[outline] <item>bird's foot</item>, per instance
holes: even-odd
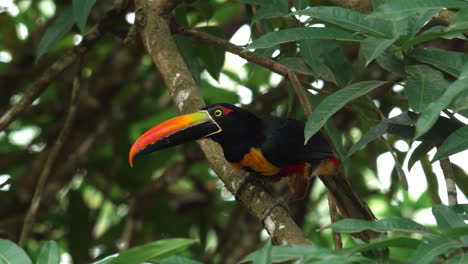
[[[236,200],[237,201],[241,200],[239,199],[240,195],[248,183],[251,183],[260,185],[266,187],[268,183],[276,179],[271,179],[268,177],[263,176],[249,173],[240,179],[235,190],[233,194]]]

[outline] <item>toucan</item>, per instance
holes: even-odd
[[[291,188],[295,197],[299,199],[306,195],[310,177],[318,175],[335,199],[343,217],[358,218],[368,220],[375,220],[375,217],[365,203],[355,193],[346,179],[338,173],[339,165],[336,155],[326,136],[321,132],[317,133],[304,144],[304,123],[298,120],[282,118],[273,116],[259,117],[248,111],[233,105],[224,103],[218,103],[207,106],[196,112],[173,118],[153,127],[136,140],[129,152],[129,162],[132,167],[136,157],[169,147],[204,138],[209,138],[220,144],[223,150],[225,159],[235,168],[262,177],[275,180],[288,176]]]

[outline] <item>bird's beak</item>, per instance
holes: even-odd
[[[146,132],[139,138],[136,141],[130,149],[129,158],[129,163],[133,168],[133,160],[135,157],[150,153],[155,151],[206,137],[213,135],[222,131],[221,127],[213,119],[206,110],[196,112],[176,117],[166,121],[154,127]]]

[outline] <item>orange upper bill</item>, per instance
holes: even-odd
[[[129,162],[132,167],[133,165],[133,160],[139,153],[156,151],[156,150],[180,144],[192,140],[208,136],[215,133],[220,132],[220,128],[211,118],[207,111],[200,111],[197,112],[173,118],[162,123],[145,132],[140,138],[138,138],[131,148],[129,154]],[[202,124],[208,124],[205,126]]]

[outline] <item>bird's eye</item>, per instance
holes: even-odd
[[[214,114],[216,117],[220,117],[223,113],[220,109],[216,109],[214,112]]]

